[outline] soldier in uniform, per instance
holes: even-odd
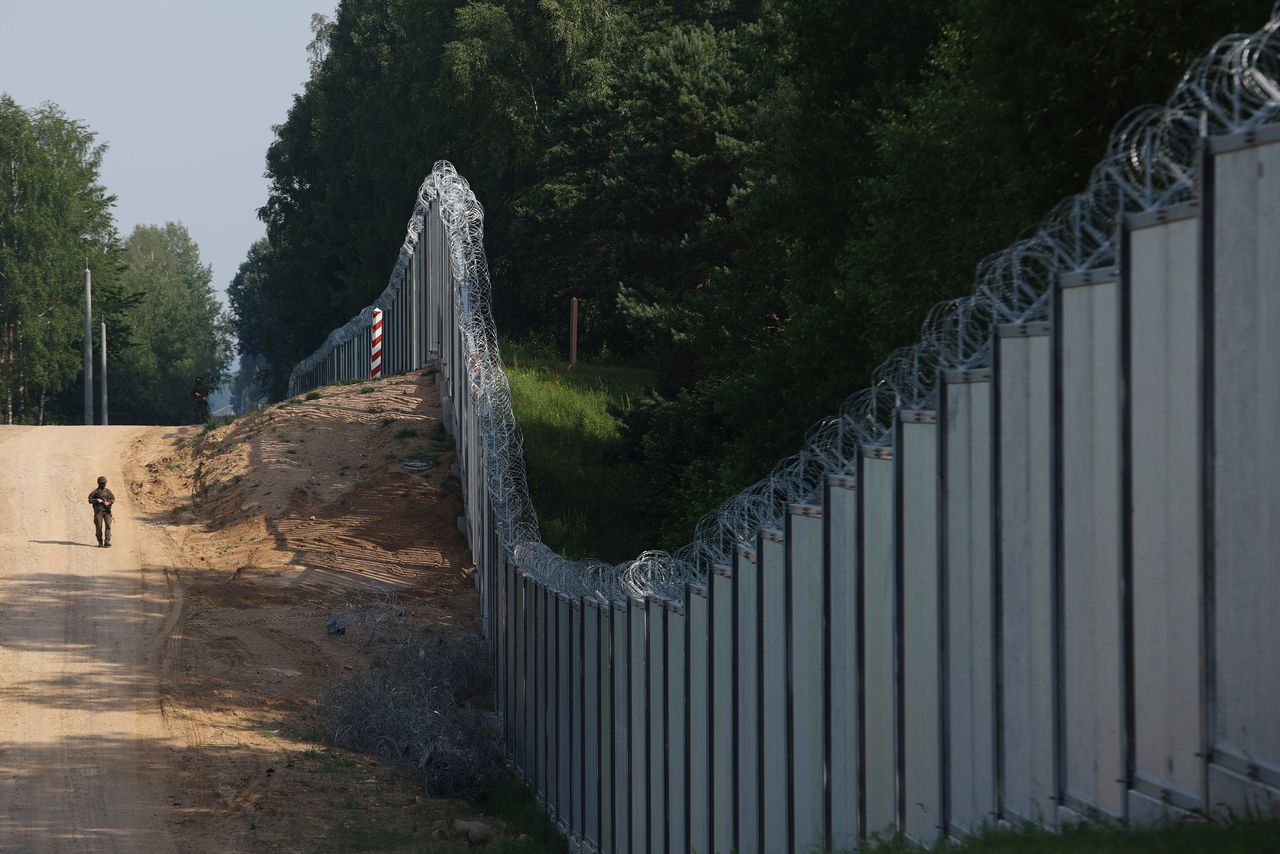
[[[114,495],[106,486],[107,480],[105,476],[100,476],[97,480],[98,488],[89,494],[88,499],[94,510],[94,523],[97,540],[99,547],[110,547],[111,543],[112,507],[114,503]]]
[[[198,376],[195,381],[191,394],[194,405],[195,419],[197,423],[208,421],[208,391],[204,383],[203,378]]]

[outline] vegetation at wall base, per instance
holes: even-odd
[[[542,346],[507,343],[500,346],[511,387],[513,411],[523,435],[526,471],[544,542],[561,553],[577,558],[592,557],[612,562],[630,559],[652,544],[652,531],[644,525],[635,463],[625,460],[620,421],[652,386],[654,375],[650,369],[626,365],[612,359],[584,359],[572,365]]]
[[[963,842],[952,841],[927,849],[900,838],[881,840],[859,849],[864,854],[911,854],[928,851],[962,854],[1205,854],[1273,854],[1280,849],[1280,818],[1253,817],[1221,821],[1187,820],[1142,827],[1127,827],[1115,822],[1093,821],[1068,825],[1057,831],[1033,827],[990,828]]]
[[[507,777],[488,794],[475,803],[487,815],[501,820],[514,831],[526,837],[505,843],[499,850],[507,854],[537,854],[569,851],[566,841],[548,818],[544,809],[539,805],[530,789],[515,777]]]

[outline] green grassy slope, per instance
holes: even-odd
[[[505,342],[502,348],[505,369],[510,381],[515,415],[524,437],[524,453],[531,494],[539,517],[544,543],[571,558],[594,557],[614,563],[633,557],[649,545],[635,523],[635,467],[614,457],[620,445],[619,423],[607,408],[625,409],[653,383],[651,371],[606,361],[586,362],[571,365],[549,353]]]

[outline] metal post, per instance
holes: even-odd
[[[371,351],[370,362],[370,377],[376,379],[381,376],[382,366],[382,337],[383,313],[381,309],[375,308],[372,313]]]
[[[93,402],[92,328],[91,285],[91,272],[86,265],[85,272],[85,311],[83,352],[84,362],[84,424],[89,425],[94,425]]]
[[[109,422],[108,415],[108,395],[107,352],[107,332],[105,322],[101,322],[101,349],[100,372],[101,376],[100,405],[103,426],[107,426]]]

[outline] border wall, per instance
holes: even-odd
[[[1064,202],[1036,236],[983,263],[973,296],[938,307],[916,348],[893,357],[839,415],[816,426],[805,449],[701,526],[693,547],[674,556],[651,552],[621,566],[569,561],[542,546],[524,480],[521,447],[493,330],[480,205],[450,165],[440,162],[423,185],[389,289],[294,371],[289,393],[369,374],[368,317],[374,306],[385,311],[384,374],[438,365],[447,423],[457,442],[471,544],[509,758],[578,850],[609,852],[769,852],[855,849],[865,839],[898,831],[921,843],[972,834],[987,823],[1029,821],[1049,827],[1091,815],[1131,820],[1280,811],[1280,442],[1280,102],[1274,22],[1258,34],[1226,38],[1186,77],[1169,103],[1127,119],[1085,193]]]

